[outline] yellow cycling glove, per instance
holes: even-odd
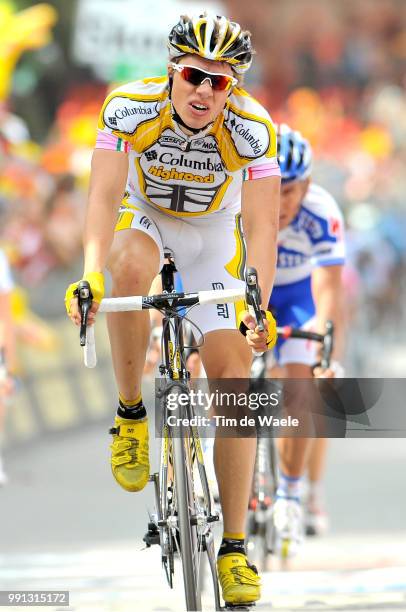
[[[82,280],[88,281],[90,286],[93,297],[93,301],[100,303],[103,298],[104,294],[104,277],[103,273],[97,272],[91,272],[86,274],[85,274]],[[75,291],[78,287],[79,281],[70,284],[66,291],[65,298],[65,305],[68,315],[70,312],[70,308],[71,300],[75,297]]]
[[[261,313],[268,323],[268,333],[267,337],[266,342],[268,349],[272,349],[275,345],[277,340],[277,333],[276,329],[277,325],[275,319],[270,311],[265,311],[261,310]],[[238,318],[238,328],[241,333],[245,336],[248,330],[248,328],[242,320],[242,318],[246,313],[248,311],[241,311]]]

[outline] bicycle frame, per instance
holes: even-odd
[[[135,296],[103,299],[98,312],[122,312],[156,308],[164,314],[162,343],[163,361],[159,369],[161,376],[161,387],[157,393],[162,405],[162,437],[159,472],[149,478],[154,484],[156,515],[150,518],[147,535],[143,538],[147,545],[160,544],[162,552],[161,558],[165,569],[169,585],[173,586],[174,555],[177,550],[182,560],[183,578],[187,610],[201,610],[199,577],[201,553],[207,552],[213,582],[216,610],[221,610],[213,536],[210,525],[220,518],[212,512],[212,503],[204,465],[204,460],[197,427],[190,424],[193,414],[191,402],[185,404],[177,399],[180,394],[189,394],[189,375],[186,368],[183,335],[183,318],[177,307],[187,307],[199,304],[215,304],[235,302],[245,298],[245,291],[238,289],[212,290],[186,294],[174,291],[174,274],[176,270],[173,258],[167,253],[168,263],[164,265],[162,272],[163,294],[151,296]],[[85,365],[93,367],[97,364],[93,325],[87,328],[87,316],[93,299],[88,281],[80,281],[77,292],[82,315],[80,334],[81,344],[84,348]],[[251,269],[250,295],[253,299],[254,312],[258,325],[263,325],[262,316],[258,306],[260,302],[255,270]],[[176,427],[168,421],[168,392],[176,396],[175,409],[170,411],[175,416]],[[197,464],[202,493],[196,496],[193,474],[193,461]]]
[[[216,609],[220,609],[220,602],[214,548],[214,540],[210,524],[219,518],[212,513],[211,498],[204,465],[203,454],[197,427],[193,426],[181,426],[175,428],[168,423],[168,408],[165,401],[168,394],[189,393],[189,374],[186,368],[182,316],[175,310],[164,305],[163,310],[162,356],[164,361],[159,368],[161,379],[159,394],[162,399],[163,421],[159,472],[153,476],[157,514],[157,527],[159,528],[162,557],[169,585],[173,585],[172,577],[174,569],[173,556],[176,551],[174,546],[181,552],[187,610],[200,610],[201,606],[199,587],[200,581],[200,553],[207,552],[213,581]],[[174,275],[176,268],[173,260],[169,257],[161,272],[163,293],[167,296],[174,292]],[[196,461],[203,491],[204,501],[201,507],[195,498],[193,478],[193,461]],[[190,402],[185,406],[179,401],[175,410],[171,413],[177,421],[186,418],[189,422],[194,415]],[[173,487],[171,491],[176,500],[167,498],[171,479]]]

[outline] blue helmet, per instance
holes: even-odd
[[[278,162],[280,167],[282,183],[285,183],[298,180],[305,180],[310,176],[312,164],[312,152],[310,144],[298,131],[294,131],[286,124],[279,124],[277,132],[277,152]]]

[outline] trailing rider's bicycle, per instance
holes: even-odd
[[[258,439],[253,481],[249,504],[247,523],[247,552],[260,571],[266,571],[269,555],[275,551],[275,532],[272,520],[272,507],[278,484],[278,455],[274,438],[270,436],[259,436]],[[313,370],[319,366],[325,369],[329,368],[333,348],[334,328],[332,321],[327,321],[326,326],[326,332],[322,334],[295,328],[290,326],[277,327],[278,336],[285,339],[292,338],[315,341],[321,344],[321,361],[313,366]],[[251,372],[251,391],[263,391],[263,382],[266,376],[266,355],[264,354],[254,360]],[[283,562],[289,556],[289,541],[281,542],[281,556]],[[283,387],[282,381],[275,381],[276,385]]]
[[[185,346],[183,336],[183,323],[187,317],[181,309],[189,309],[199,304],[215,304],[236,302],[246,297],[244,290],[220,290],[186,293],[174,291],[174,281],[175,263],[170,253],[166,253],[167,262],[161,272],[163,293],[158,295],[102,299],[99,312],[133,311],[147,309],[158,309],[163,315],[161,350],[163,361],[159,368],[161,378],[157,394],[162,414],[160,430],[161,446],[158,472],[150,476],[155,495],[155,513],[150,519],[144,540],[148,547],[155,544],[161,546],[161,559],[169,586],[173,587],[176,554],[180,557],[182,564],[186,610],[201,610],[201,577],[203,557],[207,558],[211,572],[216,610],[221,610],[212,526],[220,518],[213,508],[198,429],[193,424],[194,412],[189,393],[189,374],[186,368]],[[82,280],[77,288],[82,317],[80,340],[85,352],[85,364],[89,367],[96,366],[96,357],[93,327],[87,327],[87,318],[92,298],[89,284]],[[264,328],[258,301],[253,306],[249,307],[256,317],[258,326]],[[168,407],[169,394],[171,398],[171,411]],[[250,291],[255,294],[255,286]]]

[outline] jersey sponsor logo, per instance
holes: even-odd
[[[270,145],[270,141],[268,129],[265,124],[255,120],[240,116],[231,110],[229,110],[229,117],[227,123],[227,127],[231,128],[231,135],[238,152],[242,157],[249,158],[255,158],[260,157],[266,153]]]
[[[211,161],[209,157],[203,160],[192,159],[184,156],[183,154],[175,155],[169,152],[164,152],[159,156],[159,161],[165,164],[169,164],[171,166],[182,166],[196,170],[207,170],[211,172],[220,172],[224,170],[223,164],[220,162],[216,163]]]
[[[322,238],[324,234],[323,227],[321,221],[316,217],[308,212],[302,207],[298,215],[291,225],[296,231],[304,230],[313,240],[317,240]]]
[[[308,261],[308,256],[303,253],[281,247],[278,251],[278,259],[277,268],[293,268],[299,266]]]
[[[144,215],[144,216],[141,217],[139,221],[140,225],[144,226],[147,230],[148,229],[151,227],[151,222],[148,218],[148,217]]]
[[[104,110],[104,121],[105,125],[113,129],[117,129],[124,133],[133,133],[139,123],[139,118],[148,120],[158,116],[157,102],[143,101],[137,101],[126,97],[114,96],[107,104]],[[133,117],[138,119],[131,127],[133,129],[128,129],[128,124],[121,125],[120,121]]]
[[[212,205],[216,198],[221,195],[221,189],[228,178],[219,152],[216,148],[210,153],[201,149],[202,141],[208,138],[209,142],[215,142],[212,136],[197,139],[198,143],[196,147],[194,139],[186,141],[170,130],[166,130],[164,134],[138,157],[134,164],[139,164],[144,179],[144,183],[141,189],[145,197],[161,209],[181,214],[204,214]],[[151,153],[157,151],[156,161],[152,159]],[[162,136],[166,144],[162,146]],[[189,146],[185,150],[185,143]]]
[[[217,151],[218,147],[217,148],[217,143],[210,136],[210,139],[199,139],[193,140],[191,144],[191,148],[194,150],[209,151]]]
[[[190,173],[180,171],[176,168],[172,168],[171,170],[167,170],[162,166],[151,166],[148,171],[149,173],[166,181],[170,180],[174,180],[193,181],[201,183],[214,183],[214,175],[210,174],[206,176]]]
[[[168,134],[163,134],[159,139],[159,144],[162,146],[167,147],[171,147],[176,146],[180,148],[185,145],[186,141],[186,140],[179,137]]]
[[[173,132],[166,129],[159,139],[159,145],[165,148],[180,149],[181,151],[188,152],[192,151],[201,153],[212,152],[218,152],[218,146],[213,136],[209,135],[202,138],[187,140],[178,136]]]
[[[338,238],[341,236],[341,224],[339,219],[330,217],[329,220],[329,234]]]
[[[149,161],[153,161],[157,159],[158,157],[158,155],[156,151],[154,150],[150,150],[152,151],[147,151],[145,154],[146,159]]]
[[[213,186],[209,187],[185,185],[181,184],[179,185],[163,184],[153,179],[149,176],[145,176],[145,195],[157,206],[162,209],[172,211],[180,214],[185,213],[195,213],[200,214],[205,213],[212,203],[219,189]]]
[[[143,115],[152,115],[152,110],[139,105],[131,108],[126,106],[122,108],[117,109],[115,115],[117,119],[122,119],[129,116],[138,114]]]
[[[315,255],[318,256],[324,255],[322,256],[330,255],[333,253],[333,249],[330,247],[331,248],[326,248],[318,249]]]

